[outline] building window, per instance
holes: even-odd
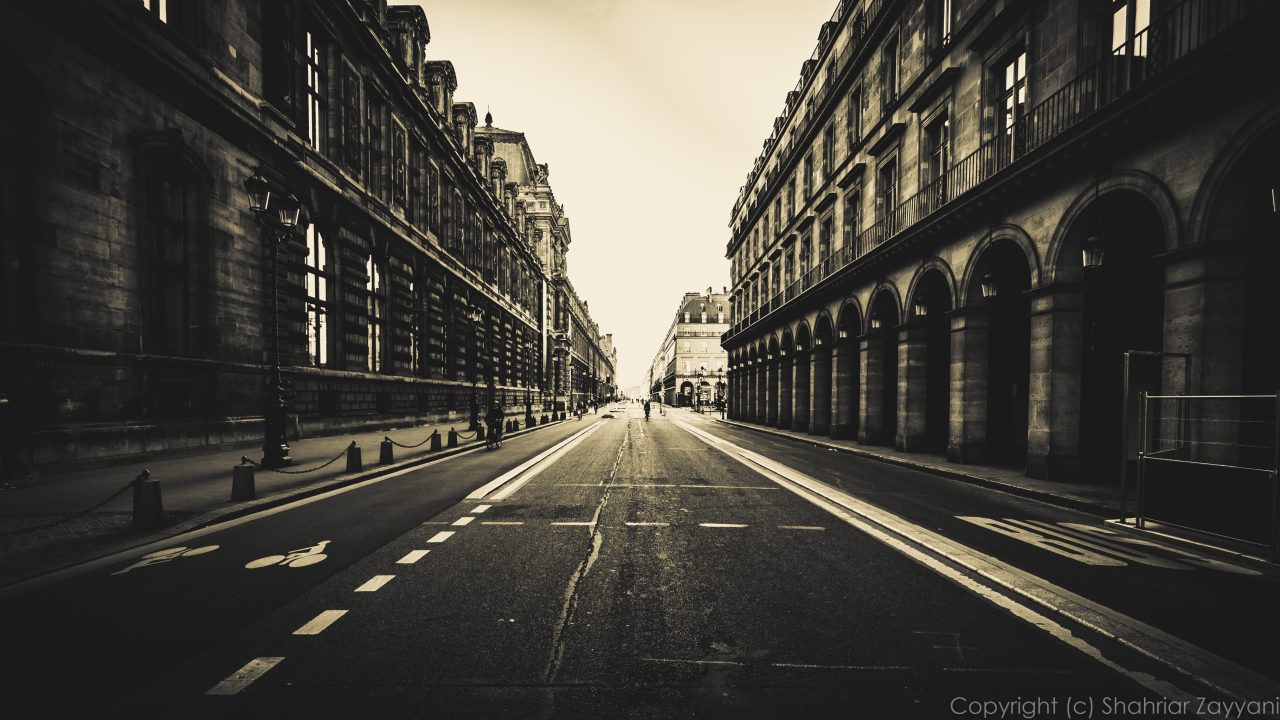
[[[142,6],[158,19],[162,22],[168,22],[168,0],[142,0]]]
[[[888,113],[897,100],[899,91],[899,43],[896,31],[890,31],[890,37],[885,43],[882,51],[881,72],[880,80],[881,86],[882,111]]]
[[[1021,155],[1025,147],[1024,125],[1027,108],[1027,56],[1025,50],[1019,49],[1007,57],[1000,67],[1000,92],[999,105],[1002,114],[1001,125],[1001,134],[1004,160],[1010,161]]]
[[[831,251],[831,241],[833,230],[833,216],[829,214],[821,220],[819,228],[818,243],[818,256],[817,261],[825,263],[829,256]]]
[[[361,121],[361,78],[354,66],[344,60],[340,66],[342,70],[341,91],[341,131],[334,136],[341,142],[341,150],[339,154],[344,165],[353,175],[358,173],[361,164],[363,131]]]
[[[923,154],[927,163],[923,177],[933,208],[947,202],[946,174],[951,161],[951,130],[948,112],[944,110],[934,117],[925,128],[924,137],[925,146]]]
[[[849,154],[852,154],[854,145],[860,140],[862,131],[861,122],[862,88],[858,85],[850,93],[846,116],[846,142]]]
[[[796,202],[796,179],[793,175],[788,186],[787,198],[788,218],[794,218],[797,211]]]
[[[312,32],[308,31],[305,34],[306,124],[306,134],[309,146],[318,152],[322,151],[327,105],[325,101],[324,92],[326,78],[323,69],[322,48]]]
[[[812,150],[804,156],[802,171],[801,198],[807,200],[810,194],[810,184],[813,172],[813,155]]]
[[[393,118],[392,123],[391,150],[391,161],[392,197],[393,202],[402,208],[406,207],[407,183],[408,179],[407,164],[407,138],[406,131],[403,125]]]
[[[367,354],[367,369],[372,372],[380,372],[383,368],[383,335],[385,279],[383,267],[370,255],[366,261],[366,310],[367,332],[366,344]]]
[[[890,217],[897,207],[898,199],[898,183],[899,179],[898,166],[898,159],[896,153],[880,166],[877,178],[877,215],[880,220],[884,220]]]
[[[329,336],[326,319],[329,312],[329,302],[328,285],[330,272],[328,247],[322,233],[312,225],[308,225],[306,232],[307,254],[305,273],[305,301],[307,356],[310,365],[321,366],[329,363]]]
[[[951,45],[954,20],[954,13],[953,0],[932,0],[930,11],[930,40],[932,48],[937,49]]]
[[[191,352],[190,332],[193,318],[190,296],[190,268],[194,247],[191,237],[197,197],[195,184],[180,176],[152,166],[144,171],[140,230],[144,272],[139,279],[143,321],[142,351],[148,353],[185,356]]]
[[[780,224],[782,215],[781,208],[781,197],[775,199],[774,207],[773,230],[773,235],[776,239],[780,232]]]
[[[762,225],[762,232],[764,236],[763,244],[767,246],[772,236],[769,234],[770,224],[770,216],[767,210],[764,214]]]
[[[409,204],[408,213],[410,222],[420,229],[426,226],[426,206],[427,202],[425,188],[427,171],[426,150],[416,138],[412,144],[411,164],[409,170]]]
[[[441,213],[440,175],[438,170],[432,163],[427,170],[426,206],[427,218],[427,223],[430,230],[439,234],[440,229]]]
[[[1129,55],[1135,57],[1147,56],[1147,40],[1150,21],[1150,0],[1114,0],[1111,4],[1111,40],[1110,45],[1113,56]]]
[[[794,281],[795,269],[794,259],[792,253],[788,251],[783,255],[783,264],[784,280],[785,286],[789,288]]]
[[[845,193],[843,211],[843,239],[844,247],[853,248],[861,227],[861,187],[858,183]]]
[[[366,178],[367,187],[371,194],[384,200],[387,200],[387,176],[385,141],[384,137],[385,129],[383,118],[383,103],[371,95],[367,105],[368,151]]]
[[[834,169],[835,161],[835,128],[833,123],[827,125],[823,133],[822,160],[822,176],[824,179],[829,178]]]
[[[684,320],[682,320],[686,323],[690,323],[690,313],[686,311],[684,314]]]
[[[802,276],[808,271],[811,261],[811,231],[806,229],[800,240],[798,251],[798,271]]]
[[[724,317],[723,306],[717,306],[717,318],[716,323],[720,324],[724,323]]]

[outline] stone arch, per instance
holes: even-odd
[[[864,325],[862,309],[858,299],[851,295],[843,300],[838,310],[836,323],[837,333],[843,330],[848,338],[854,338],[862,333]]]
[[[811,348],[811,333],[807,321],[801,320],[796,329],[795,334],[795,350],[800,352],[807,351]]]
[[[867,311],[868,324],[877,311],[886,312],[892,317],[894,326],[902,323],[902,301],[896,285],[890,280],[883,280],[874,287],[869,296]],[[882,303],[890,303],[886,311]]]
[[[820,311],[815,320],[813,335],[814,347],[822,346],[829,347],[835,335],[835,326],[830,314],[825,309]]]
[[[1250,150],[1280,126],[1280,102],[1276,102],[1257,114],[1235,133],[1213,161],[1203,179],[1192,203],[1188,222],[1187,245],[1196,245],[1208,242],[1207,235],[1213,210],[1222,191],[1233,171]]]
[[[1130,170],[1113,174],[1097,181],[1096,187],[1090,186],[1081,192],[1062,215],[1056,226],[1045,257],[1046,280],[1048,284],[1074,278],[1060,275],[1060,264],[1065,244],[1069,244],[1069,236],[1079,220],[1089,211],[1100,198],[1112,193],[1124,191],[1132,192],[1146,199],[1155,213],[1163,232],[1166,252],[1182,247],[1182,238],[1175,200],[1163,182],[1151,174],[1142,171]]]
[[[1042,268],[1040,259],[1033,240],[1020,226],[1006,224],[993,227],[968,256],[962,276],[956,288],[956,307],[967,307],[972,301],[971,292],[979,278],[975,277],[976,269],[980,266],[982,257],[992,246],[1004,241],[1010,241],[1019,248],[1025,257],[1030,273],[1030,289],[1041,287],[1042,280]]]
[[[935,271],[940,274],[946,286],[948,303],[951,309],[958,306],[958,292],[954,274],[949,264],[941,258],[935,256],[927,260],[921,265],[917,269],[909,283],[906,297],[909,304],[915,297],[921,280],[928,272]]]

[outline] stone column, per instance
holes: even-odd
[[[756,384],[757,382],[756,395],[757,399],[756,408],[756,417],[755,422],[763,424],[767,419],[767,410],[768,402],[767,385],[768,363],[767,359],[763,357],[757,361]]]
[[[950,417],[947,457],[949,461],[963,463],[982,463],[986,460],[987,422],[987,393],[990,314],[983,308],[966,308],[951,314],[951,363],[950,390],[953,401],[949,407]]]
[[[885,340],[883,334],[874,332],[861,336],[858,341],[860,359],[859,376],[859,417],[858,442],[862,444],[876,444],[884,441],[887,432],[884,427],[883,396],[883,348]]]
[[[843,340],[835,346],[831,406],[833,410],[833,416],[830,434],[832,438],[850,439],[854,437],[854,420],[857,409],[854,402],[855,388],[854,383],[859,382],[854,372],[857,358],[853,341]]]
[[[810,361],[808,353],[797,353],[793,361],[792,387],[793,407],[791,429],[798,432],[808,432],[810,417]]]
[[[831,408],[831,351],[829,347],[817,347],[810,353],[811,375],[811,398],[810,405],[811,411],[810,434],[825,435],[830,432]]]
[[[1083,315],[1083,295],[1078,285],[1061,285],[1031,291],[1031,338],[1027,474],[1035,478],[1072,480],[1079,477],[1079,458]]]
[[[898,409],[894,445],[898,449],[910,452],[919,452],[927,449],[927,375],[928,329],[924,321],[918,320],[901,327],[899,331],[898,356],[898,391],[897,395]]]
[[[767,367],[767,390],[768,396],[765,423],[771,427],[776,427],[778,422],[779,394],[779,359],[770,357]]]
[[[792,388],[793,376],[793,359],[788,352],[784,352],[779,361],[779,414],[777,427],[781,429],[790,429],[792,425],[793,409],[793,392]]]

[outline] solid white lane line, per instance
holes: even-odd
[[[720,523],[699,523],[699,527],[714,528],[742,528],[749,527],[745,524]]]
[[[551,455],[588,432],[599,427],[605,421],[601,420],[580,431],[506,472],[467,495],[467,500],[478,500],[485,499],[486,495],[494,491]]]
[[[549,523],[554,526],[594,526],[596,523],[592,521],[556,521]]]
[[[260,657],[253,660],[237,671],[208,690],[205,694],[210,695],[236,695],[286,658],[282,657]]]
[[[412,550],[396,562],[399,564],[414,564],[431,551],[424,549]]]
[[[826,528],[822,526],[787,525],[777,525],[779,529],[797,530],[806,531],[825,531]]]
[[[625,483],[610,483],[609,488],[644,488],[667,489],[714,489],[739,490],[777,491],[782,488],[772,487],[725,485],[687,484]],[[565,487],[598,487],[599,483],[559,483],[558,486]]]
[[[928,568],[966,588],[1112,670],[1168,699],[1193,700],[1194,696],[1148,674],[1122,667],[1061,624],[942,561],[941,557],[1025,599],[1117,641],[1202,684],[1236,698],[1275,697],[1280,691],[1274,681],[1138,620],[1101,605],[899,517],[775,461],[717,438],[677,420],[676,424],[796,494]]]
[[[601,427],[605,421],[601,420],[561,445],[535,465],[531,467],[517,478],[502,486],[493,493],[491,499],[500,501],[506,499],[573,449]]]
[[[313,619],[298,629],[294,631],[293,635],[317,635],[326,629],[332,624],[348,612],[347,610],[327,610],[322,612]]]
[[[477,505],[472,511],[473,514],[482,514],[488,510],[493,506],[486,504],[484,505]]]
[[[394,575],[376,575],[354,590],[356,592],[376,592],[394,578]]]
[[[440,531],[426,541],[429,543],[441,543],[445,541],[456,533],[453,531]]]
[[[476,518],[472,516],[465,516],[458,519],[451,524],[454,526],[465,526],[471,523]]]
[[[482,521],[481,524],[486,525],[522,525],[525,523],[522,521]]]
[[[634,521],[629,521],[624,523],[625,525],[630,526],[669,526],[670,523],[666,522],[656,522]]]

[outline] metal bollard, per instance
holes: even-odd
[[[355,472],[359,472],[363,470],[361,450],[353,440],[347,450],[347,457],[346,472],[350,473]]]
[[[158,481],[150,478],[149,471],[144,471],[146,478],[134,485],[133,504],[133,528],[138,529],[158,529],[164,525],[164,517],[161,491]]]
[[[383,438],[385,439],[381,442],[380,447],[379,464],[386,465],[394,462],[394,456],[393,445],[388,436]]]
[[[252,500],[256,499],[255,476],[255,467],[246,463],[233,467],[233,481],[230,500],[235,501]]]
[[[429,444],[430,451],[435,452],[440,451],[442,442],[438,430],[436,429],[430,439],[430,446]]]
[[[449,448],[453,448],[457,447],[459,443],[459,439],[458,434],[454,428],[450,428],[448,435],[448,440],[447,445]]]

